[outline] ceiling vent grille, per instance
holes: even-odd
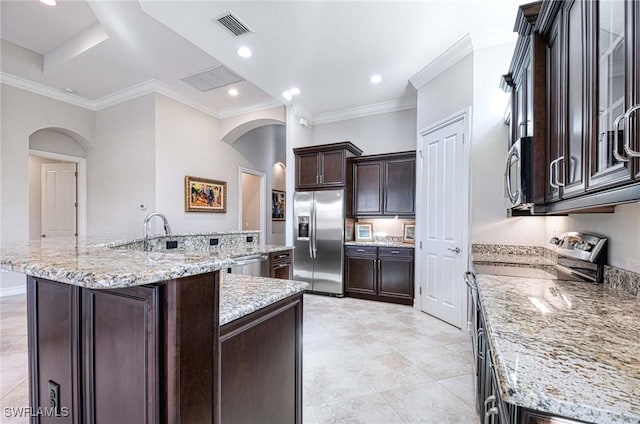
[[[235,74],[227,68],[220,64],[219,66],[208,69],[198,73],[181,79],[185,83],[203,92],[209,91],[221,87],[242,81],[244,80]]]
[[[228,13],[218,18],[217,17],[217,21],[231,32],[237,37],[250,33],[255,32],[245,24],[236,16],[232,12],[228,12]]]

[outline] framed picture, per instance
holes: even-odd
[[[185,176],[185,212],[192,212],[219,213],[226,213],[227,205],[227,183],[222,181],[213,180],[189,176]]]
[[[403,233],[403,242],[406,243],[412,243],[412,245],[415,241],[415,224],[404,224]]]
[[[286,212],[286,192],[277,190],[272,190],[272,221],[284,221]]]
[[[373,224],[369,223],[355,223],[355,237],[356,241],[373,241]]]

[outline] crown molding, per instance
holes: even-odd
[[[328,112],[315,115],[312,120],[313,125],[323,124],[345,120],[359,118],[374,115],[412,109],[416,109],[416,98],[412,97],[406,98],[407,97],[388,101],[372,104]]]
[[[428,64],[414,76],[409,79],[412,85],[417,89],[421,88],[430,81],[450,67],[468,55],[468,54],[473,52],[473,45],[470,34],[467,34],[459,40]]]
[[[282,103],[274,99],[272,100],[244,107],[233,108],[229,108],[221,109],[218,114],[220,119],[224,119],[261,111],[278,107],[282,107],[286,106]]]
[[[0,82],[7,85],[47,97],[73,105],[94,111],[96,111],[95,103],[90,100],[82,98],[78,96],[69,94],[59,90],[4,72],[0,72]]]

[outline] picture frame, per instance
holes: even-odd
[[[373,241],[373,223],[355,223],[355,237],[356,241]]]
[[[286,213],[286,192],[278,190],[272,190],[272,221],[285,221]]]
[[[415,242],[415,223],[411,224],[407,224],[405,223],[403,227],[403,243],[407,243],[414,244]]]
[[[190,176],[185,176],[185,212],[216,213],[227,213],[227,182],[209,179]]]

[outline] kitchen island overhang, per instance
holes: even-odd
[[[68,414],[68,422],[239,422],[251,417],[270,416],[280,422],[302,422],[302,293],[307,284],[290,281],[220,274],[231,263],[230,259],[209,253],[150,253],[112,249],[88,244],[62,247],[60,243],[43,242],[24,245],[12,251],[1,250],[0,261],[2,268],[28,273],[28,299],[30,402],[32,408],[53,406],[60,415]],[[264,398],[251,407],[237,408],[239,400],[248,395]],[[248,374],[242,373],[248,364],[262,364]],[[273,395],[272,383],[280,387],[280,397]],[[48,422],[47,417],[34,417],[32,422]]]

